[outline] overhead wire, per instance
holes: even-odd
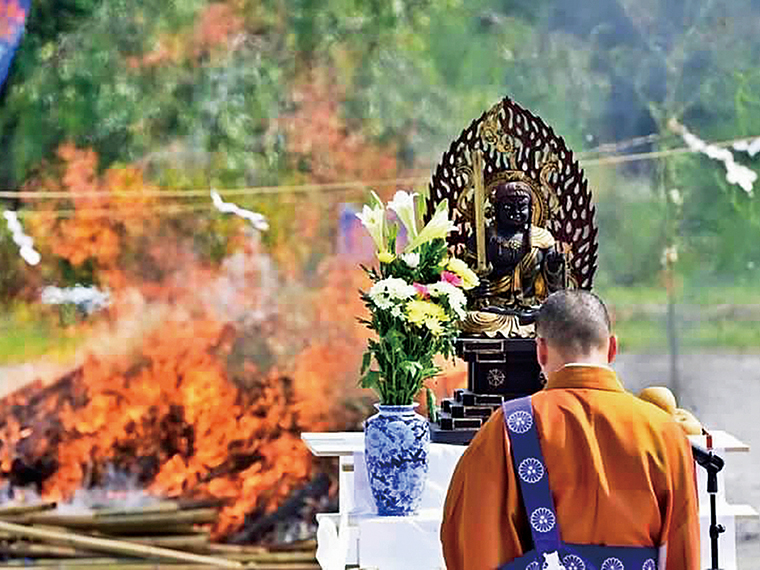
[[[225,197],[261,196],[293,193],[340,192],[351,192],[379,186],[395,186],[424,184],[430,180],[430,174],[425,175],[378,179],[344,181],[331,183],[263,186],[217,189],[218,193]],[[10,190],[0,191],[0,198],[32,200],[115,197],[132,198],[210,198],[210,189],[147,189],[143,190],[84,191],[72,193],[68,191],[29,190],[15,191]],[[662,135],[655,133],[641,137],[637,137],[617,143],[608,143],[574,155],[584,168],[611,165],[644,160],[650,160],[683,154],[690,154],[698,152],[687,146],[646,152],[590,157],[601,152],[614,152],[658,140]],[[119,215],[143,215],[147,212],[156,213],[176,213],[209,210],[215,210],[211,201],[200,203],[172,203],[152,204],[137,208],[119,208]],[[22,210],[17,213],[21,216],[53,214],[63,217],[76,214],[85,215],[105,215],[114,213],[113,208],[51,208],[44,210]],[[712,143],[716,146],[723,147],[760,138],[756,136],[746,136]]]

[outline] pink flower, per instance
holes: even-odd
[[[458,287],[462,287],[462,280],[459,276],[452,272],[447,271],[443,271],[441,275],[442,280],[451,284]]]
[[[429,292],[426,286],[423,285],[418,283],[414,283],[413,286],[415,288],[422,299],[427,299],[429,296]]]

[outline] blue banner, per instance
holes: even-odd
[[[23,34],[26,17],[29,12],[30,4],[31,0],[0,0],[0,86],[1,88],[5,80],[17,46]]]

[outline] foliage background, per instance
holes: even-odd
[[[718,141],[760,135],[760,72],[758,68],[760,5],[757,1],[647,0],[598,0],[575,6],[548,0],[393,0],[239,0],[156,3],[115,0],[35,0],[26,33],[0,96],[0,185],[4,207],[18,209],[43,256],[43,264],[31,269],[21,261],[5,227],[0,224],[0,300],[7,306],[36,302],[41,285],[83,283],[118,289],[139,282],[145,295],[155,295],[190,262],[216,268],[244,245],[245,223],[216,213],[205,193],[209,188],[279,187],[265,193],[230,194],[228,199],[266,214],[272,227],[259,238],[285,290],[330,291],[326,279],[339,259],[357,262],[340,247],[347,204],[362,202],[368,185],[387,195],[400,185],[374,182],[409,176],[420,190],[442,151],[471,120],[506,93],[540,115],[565,138],[584,163],[597,199],[601,247],[596,286],[616,307],[625,347],[665,349],[664,303],[677,301],[688,316],[717,300],[752,306],[760,296],[753,285],[760,275],[760,210],[758,199],[727,183],[722,166],[702,155],[682,154],[609,162],[610,155],[670,151],[684,144],[666,125],[674,117],[705,140]],[[746,326],[700,318],[694,328],[679,321],[685,345],[755,349],[757,339]],[[680,260],[666,276],[661,260],[664,247],[676,245]],[[17,192],[61,191],[56,200],[15,197]],[[321,186],[289,190],[293,185],[360,181],[339,189]],[[605,145],[649,135],[644,143],[615,150]],[[154,193],[138,201],[119,192],[144,188]],[[760,156],[737,155],[737,160],[760,171]],[[685,197],[681,208],[666,198],[674,187]]]
[[[355,319],[364,309],[357,291],[368,286],[358,263],[371,261],[372,249],[353,222],[353,210],[373,188],[386,200],[397,188],[423,190],[441,154],[469,123],[506,94],[533,111],[563,136],[583,164],[596,200],[600,247],[595,287],[611,305],[624,353],[670,353],[670,378],[650,379],[678,389],[679,354],[692,351],[760,352],[760,200],[726,181],[724,166],[702,155],[682,152],[684,141],[667,126],[674,118],[707,142],[760,136],[760,1],[756,0],[296,0],[185,0],[173,2],[111,0],[33,0],[26,31],[0,95],[0,209],[15,209],[43,258],[37,267],[24,264],[4,222],[0,226],[0,388],[27,362],[62,363],[62,370],[104,355],[139,360],[154,349],[147,340],[169,328],[204,339],[189,328],[210,321],[221,326],[230,354],[218,360],[219,375],[251,393],[266,378],[287,378],[301,423],[313,430],[356,427],[368,413],[367,395],[356,388],[367,333]],[[72,307],[51,307],[40,303],[41,287],[79,283],[109,289],[115,302],[108,310],[88,316]],[[212,207],[209,188],[218,188],[226,200],[265,214],[271,229],[262,233]],[[461,365],[438,379],[437,396],[446,396],[466,378]],[[760,173],[760,154],[734,153],[736,160]],[[663,252],[670,247],[678,250],[678,262],[663,266]],[[186,345],[168,340],[160,345],[182,352]],[[682,206],[670,198],[675,188],[683,198]],[[168,319],[181,319],[181,327],[166,327]],[[735,393],[716,382],[722,396]]]

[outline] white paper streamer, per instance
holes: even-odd
[[[24,233],[22,226],[15,211],[5,210],[3,215],[11,232],[13,241],[19,248],[20,255],[27,264],[34,266],[40,262],[41,258],[40,254],[33,248],[33,239]]]
[[[78,284],[73,287],[65,288],[60,288],[56,286],[48,286],[43,289],[41,293],[41,301],[46,304],[73,304],[88,314],[89,314],[106,307],[110,304],[110,293],[101,291],[94,287],[88,287]]]
[[[260,231],[265,231],[269,229],[266,219],[262,214],[241,208],[235,204],[223,201],[221,197],[217,191],[212,189],[210,193],[214,205],[220,212],[233,214],[249,221],[254,228]]]
[[[753,170],[745,166],[735,162],[733,153],[727,148],[721,147],[707,143],[692,133],[683,125],[672,119],[669,124],[671,129],[680,134],[687,146],[693,151],[702,153],[711,158],[723,162],[726,169],[726,180],[732,184],[739,185],[748,195],[753,196],[753,185],[759,175]]]
[[[738,151],[742,151],[747,153],[750,157],[754,157],[756,154],[760,153],[760,137],[752,140],[747,140],[739,141],[733,144],[733,148]]]

